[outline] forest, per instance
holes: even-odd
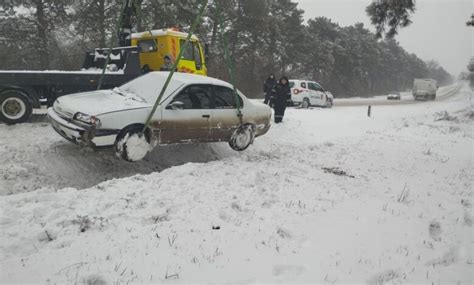
[[[224,33],[235,69],[236,86],[250,97],[262,97],[262,81],[272,72],[278,77],[284,74],[292,78],[316,80],[337,97],[366,96],[410,89],[414,78],[435,78],[441,86],[450,83],[453,78],[434,60],[425,61],[403,49],[393,37],[380,38],[361,23],[343,27],[326,17],[319,17],[304,21],[304,12],[296,2],[290,0],[215,0],[219,5],[224,25]],[[116,33],[122,0],[3,0],[0,4],[0,70],[77,70],[81,68],[85,52],[92,49],[117,45]],[[137,15],[134,31],[143,31],[165,28],[177,28],[188,32],[192,22],[196,18],[200,1],[194,0],[137,0]],[[209,44],[210,52],[207,65],[210,76],[228,80],[220,29],[219,14],[214,5],[209,5],[196,33],[200,40]]]

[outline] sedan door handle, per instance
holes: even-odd
[[[203,118],[210,118],[210,115],[206,114],[202,115]]]

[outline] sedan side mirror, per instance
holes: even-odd
[[[167,108],[165,109],[180,110],[184,109],[184,103],[180,101],[175,101],[171,103],[167,106]]]

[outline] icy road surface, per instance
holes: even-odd
[[[337,97],[334,101],[334,106],[353,106],[370,105],[374,106],[385,105],[392,105],[413,104],[422,103],[427,101],[421,100],[414,100],[412,92],[401,92],[401,100],[387,100],[387,95],[383,95],[365,98],[355,97],[357,98],[344,98],[338,99]],[[440,87],[437,92],[437,96],[436,100],[439,101],[447,100],[458,93],[458,92],[463,85],[455,84],[450,86]]]
[[[0,190],[0,283],[72,283],[109,284],[179,282],[251,283],[256,282],[281,282],[398,284],[403,283],[448,284],[472,284],[473,261],[472,208],[474,108],[471,89],[464,87],[446,100],[406,105],[374,106],[371,118],[366,117],[366,106],[306,110],[289,109],[283,124],[274,126],[247,151],[240,153],[232,152],[226,144],[171,146],[158,149],[145,162],[134,164],[119,161],[109,152],[94,153],[83,151],[57,136],[45,122],[12,126],[0,125]]]

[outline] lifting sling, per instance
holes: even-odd
[[[152,109],[147,117],[141,135],[146,131],[157,108],[160,104],[160,102],[165,93],[174,74],[176,72],[182,57],[184,51],[188,49],[191,42],[191,38],[197,27],[200,23],[206,7],[208,3],[208,0],[203,0],[197,16],[193,23],[187,36],[184,45],[180,50],[173,66],[154,104]],[[220,34],[224,51],[225,60],[228,70],[237,109],[237,116],[239,117],[240,125],[243,126],[243,117],[239,97],[235,85],[233,64],[229,53],[227,41],[225,34],[223,17],[217,0],[215,2],[217,15],[220,28]],[[99,82],[98,89],[101,88],[103,79],[107,65],[110,59],[110,52],[109,52],[106,59]],[[122,11],[127,8],[126,6],[128,2],[127,0],[123,0],[122,5]],[[122,14],[118,21],[118,27],[121,27],[122,23]],[[134,6],[134,0],[131,0],[131,5]],[[138,10],[138,14],[142,14]],[[110,50],[113,49],[111,45]],[[139,10],[139,8],[135,9]]]

